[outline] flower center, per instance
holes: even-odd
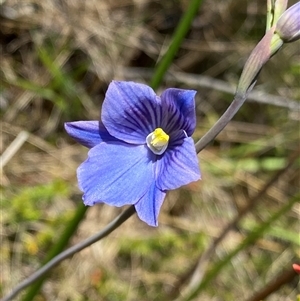
[[[160,128],[156,128],[155,130],[146,137],[146,141],[147,145],[154,154],[161,155],[167,148],[169,140],[169,135],[168,135]]]

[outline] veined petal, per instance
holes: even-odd
[[[166,193],[157,188],[154,182],[153,183],[150,188],[141,199],[137,204],[136,202],[135,206],[136,212],[139,218],[146,223],[151,226],[158,226],[158,217],[160,209],[165,197]]]
[[[298,0],[298,2],[287,9],[280,17],[277,23],[275,32],[279,33],[280,38],[286,42],[292,42],[297,40],[300,39],[300,3]]]
[[[117,81],[113,81],[108,88],[102,108],[102,112],[101,119],[108,132],[115,137],[128,143],[135,144],[141,144],[145,143],[147,135],[151,133],[159,125],[161,118],[161,110],[160,99],[151,88],[143,84],[131,82]]]
[[[117,139],[111,136],[107,131],[101,122],[97,121],[77,121],[75,122],[66,122],[64,125],[66,130],[69,135],[79,143],[89,148],[91,148],[103,141],[117,141]]]
[[[193,140],[191,137],[189,137],[184,139],[183,143],[169,148],[157,162],[156,177],[157,177],[156,184],[159,189],[164,190],[168,190],[175,189],[181,186],[200,179],[201,178],[198,160]]]
[[[166,90],[162,93],[161,98],[163,114],[162,128],[164,128],[169,135],[175,130],[184,129],[188,136],[192,135],[195,129],[196,124],[195,103],[195,97],[196,91],[192,90],[187,90],[172,88]]]
[[[91,206],[97,203],[104,203],[116,206],[121,206],[129,204],[133,204],[140,200],[149,188],[154,180],[152,162],[149,156],[149,151],[145,145],[135,146],[129,145],[122,142],[118,142],[108,143],[102,142],[91,149],[88,154],[88,158],[85,162],[81,164],[77,171],[79,187],[84,193],[83,199],[85,204]]]

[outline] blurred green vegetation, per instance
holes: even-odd
[[[25,222],[36,221],[42,218],[42,212],[50,205],[54,202],[56,197],[66,197],[70,196],[70,190],[65,182],[60,180],[56,180],[50,184],[44,185],[37,185],[33,187],[24,187],[21,191],[19,187],[15,187],[15,195],[9,196],[9,199],[3,198],[3,209],[6,212],[7,216],[4,221],[15,220],[19,223]]]
[[[246,102],[235,118],[213,143],[199,155],[203,179],[180,190],[169,193],[161,212],[158,229],[148,227],[133,217],[109,237],[64,262],[51,273],[45,285],[35,300],[96,300],[176,300],[188,284],[199,259],[209,246],[254,197],[262,191],[258,201],[211,253],[207,265],[203,267],[204,278],[195,300],[246,300],[291,268],[292,263],[299,261],[299,182],[299,110],[288,109],[291,100],[299,104],[299,41],[285,46],[265,67],[260,74],[257,90],[266,93],[270,104],[262,103],[258,100]],[[5,151],[21,130],[27,130],[31,135],[1,171],[1,248],[0,253],[1,275],[0,294],[5,293],[40,266],[63,233],[81,204],[76,181],[76,168],[85,159],[87,151],[69,138],[63,130],[64,121],[98,119],[101,105],[109,82],[113,79],[149,82],[156,64],[167,49],[173,33],[187,5],[187,1],[83,1],[19,1],[7,0],[1,2],[0,38],[2,59],[1,66],[0,108],[2,136],[1,154]],[[188,33],[171,65],[169,74],[180,72],[202,75],[221,80],[229,86],[235,87],[245,60],[264,32],[266,3],[262,1],[239,2],[240,1],[204,1]],[[172,86],[198,90],[196,101],[198,122],[194,137],[198,139],[209,129],[224,111],[232,99],[232,95],[214,88],[196,86],[177,80],[175,74]],[[97,232],[119,213],[120,209],[107,206],[96,206],[89,209],[84,220],[70,243],[74,244]],[[265,300],[270,301],[282,300],[295,301],[297,297],[297,277],[292,277],[281,288],[277,287]],[[282,107],[271,101],[274,95],[281,97]],[[294,203],[287,211],[283,210],[292,199]],[[171,86],[166,80],[159,90]],[[264,191],[275,176],[275,181]]]

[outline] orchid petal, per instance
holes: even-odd
[[[178,188],[191,182],[199,180],[201,177],[199,167],[198,160],[193,140],[191,137],[184,139],[181,145],[178,144],[171,147],[164,154],[161,159],[157,161],[156,172],[157,181],[156,182],[158,188],[162,190],[169,190]]]
[[[187,90],[171,88],[164,91],[161,96],[163,115],[162,129],[163,127],[169,135],[175,130],[180,129],[184,129],[188,136],[192,135],[195,129],[196,124],[195,105],[195,97],[196,91],[192,90]]]
[[[97,121],[77,121],[75,122],[66,122],[64,125],[66,130],[69,135],[79,143],[89,148],[91,148],[103,141],[116,141],[117,139],[111,136],[107,131],[101,122]]]
[[[110,134],[119,139],[132,144],[141,144],[145,143],[147,135],[151,133],[160,124],[161,116],[161,109],[160,100],[152,89],[145,85],[132,82],[125,82],[113,81],[108,88],[102,108],[102,112],[101,119]]]
[[[119,142],[111,143],[106,143],[102,142],[90,150],[88,154],[88,158],[85,162],[81,164],[77,171],[78,180],[80,189],[84,192],[83,198],[85,205],[93,205],[96,203],[104,203],[116,206],[121,206],[135,203],[142,198],[151,185],[153,181],[152,163],[149,151],[145,145],[137,146],[133,146]]]
[[[165,197],[166,193],[162,191],[156,187],[155,183],[153,183],[150,188],[142,198],[135,205],[136,212],[139,218],[146,223],[151,226],[158,226],[158,217],[160,209]]]

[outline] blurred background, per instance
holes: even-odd
[[[242,217],[221,241],[215,245],[200,267],[203,274],[198,281],[205,281],[195,299],[203,301],[262,300],[258,293],[271,286],[270,292],[262,296],[265,301],[296,300],[298,279],[291,269],[292,263],[299,262],[299,199],[300,59],[300,41],[285,46],[263,68],[254,92],[233,120],[212,144],[199,154],[203,180],[169,193],[161,211],[157,228],[149,227],[134,216],[108,237],[66,260],[50,273],[41,290],[32,300],[44,301],[159,300],[178,300],[190,282],[200,258],[236,216]],[[188,5],[189,0],[89,0],[44,1],[32,0],[1,0],[0,5],[1,80],[0,93],[1,127],[1,204],[0,295],[7,293],[18,283],[39,268],[72,219],[78,207],[82,206],[81,193],[77,186],[76,169],[87,156],[87,149],[74,142],[62,128],[65,121],[98,119],[102,102],[109,83],[114,79],[149,83],[156,65],[168,48],[173,33]],[[251,51],[263,35],[265,29],[266,1],[254,0],[204,0],[193,23],[157,93],[168,87],[175,87],[198,90],[196,101],[198,125],[193,137],[197,141],[218,119],[230,103],[243,66]],[[75,244],[100,230],[124,209],[98,205],[88,209],[68,245]],[[206,283],[207,272],[218,270]],[[22,293],[16,300],[25,300]]]

